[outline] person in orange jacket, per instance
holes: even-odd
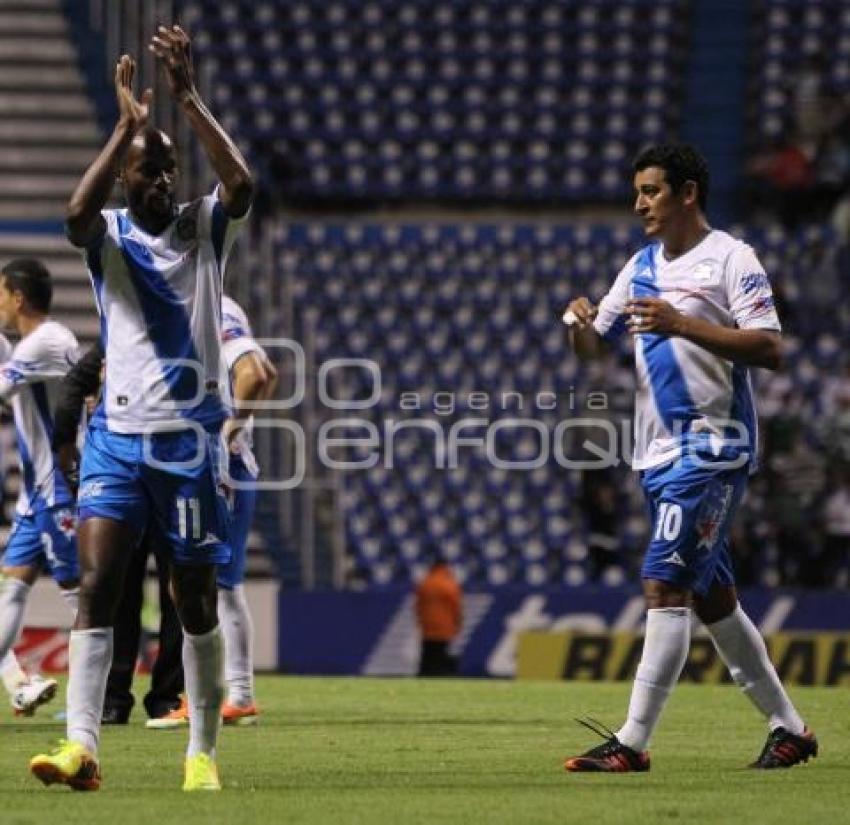
[[[449,645],[459,632],[462,624],[462,590],[448,565],[441,559],[437,559],[432,565],[428,573],[416,588],[416,609],[422,640],[419,676],[445,676],[455,674],[457,667],[456,658],[449,653]]]

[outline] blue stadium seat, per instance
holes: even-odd
[[[556,0],[532,0],[524,4],[492,4],[466,0],[426,7],[414,0],[393,3],[303,2],[251,4],[188,0],[183,17],[192,28],[199,59],[217,82],[214,104],[259,167],[266,167],[270,145],[276,145],[287,158],[287,177],[281,181],[291,198],[375,200],[406,199],[532,201],[619,200],[626,191],[623,162],[647,140],[676,131],[681,103],[680,87],[669,80],[679,74],[684,56],[671,45],[685,33],[689,18],[688,0],[637,0],[634,8],[609,9],[603,4],[564,4]],[[593,147],[615,140],[623,154],[606,158],[607,177],[600,178]],[[640,94],[645,100],[636,129],[633,104]],[[599,84],[613,76],[619,83],[608,95]]]

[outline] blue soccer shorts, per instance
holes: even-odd
[[[141,535],[153,518],[166,537],[173,561],[178,564],[225,564],[231,559],[227,538],[229,523],[228,507],[219,475],[219,435],[209,433],[200,434],[193,430],[149,435],[131,435],[115,433],[99,428],[89,428],[83,452],[78,500],[80,521],[97,516],[122,522],[132,527]]]
[[[76,539],[77,517],[71,504],[49,507],[39,508],[30,513],[16,516],[3,558],[3,565],[8,567],[25,566],[36,566],[47,570],[59,584],[79,579],[79,572]]]
[[[230,590],[243,583],[245,577],[246,551],[247,541],[253,518],[256,502],[257,490],[249,484],[256,479],[255,475],[248,469],[238,455],[232,455],[229,464],[229,476],[245,488],[231,490],[230,522],[228,534],[228,541],[232,553],[230,562],[217,568],[217,581],[218,587]]]
[[[717,463],[686,456],[677,461],[641,472],[641,481],[648,503],[651,528],[651,535],[641,572],[642,578],[661,580],[704,596],[714,584],[730,586],[734,584],[734,574],[729,545],[729,530],[736,511],[745,492],[749,471],[747,466],[728,470]]]

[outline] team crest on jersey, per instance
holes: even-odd
[[[696,279],[704,283],[709,283],[715,280],[716,276],[716,266],[714,261],[702,261],[693,269],[693,274]]]
[[[695,525],[698,537],[697,549],[711,550],[716,542],[720,529],[726,518],[731,502],[734,489],[732,485],[724,485],[716,484],[709,491],[704,501]]]
[[[194,241],[197,237],[197,221],[194,215],[187,215],[183,214],[177,221],[175,225],[175,234],[180,241],[187,242]]]
[[[66,537],[70,538],[74,536],[77,526],[77,518],[75,514],[71,509],[66,508],[57,511],[54,515],[54,520],[57,527]]]

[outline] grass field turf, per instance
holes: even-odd
[[[653,769],[648,775],[567,775],[562,769],[562,759],[595,744],[592,734],[571,720],[584,713],[615,725],[620,722],[628,699],[628,684],[260,677],[257,688],[264,715],[256,728],[225,729],[221,736],[219,764],[224,790],[219,794],[185,794],[180,791],[186,731],[145,731],[138,708],[129,726],[105,728],[102,743],[104,785],[99,793],[80,794],[63,787],[45,788],[27,773],[27,759],[64,734],[64,725],[51,719],[56,701],[31,720],[4,716],[0,754],[0,821],[4,825],[71,823],[85,825],[264,823],[361,823],[375,825],[386,823],[587,823],[593,825],[612,823],[740,823],[746,825],[817,822],[832,825],[850,821],[850,698],[846,689],[796,689],[793,696],[820,738],[821,757],[789,771],[759,772],[743,769],[762,747],[766,729],[735,687],[681,685],[672,697],[653,745]]]

